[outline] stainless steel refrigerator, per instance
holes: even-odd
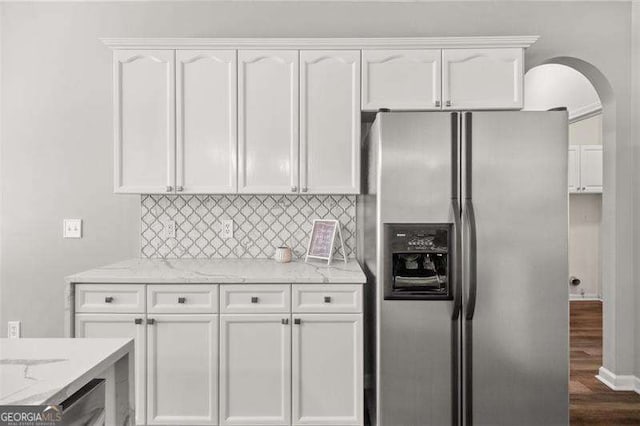
[[[567,112],[379,112],[364,142],[363,193],[357,200],[361,261],[368,276],[366,303],[367,398],[371,423],[384,426],[463,425],[547,426],[568,424],[568,267]]]

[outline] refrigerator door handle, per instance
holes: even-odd
[[[477,265],[476,248],[477,244],[476,237],[476,223],[473,202],[470,198],[465,201],[465,207],[463,211],[463,218],[466,218],[466,223],[468,231],[468,246],[467,275],[468,279],[467,302],[465,308],[465,317],[468,321],[472,320],[474,316],[477,294]]]
[[[454,222],[453,226],[454,230],[454,238],[451,263],[453,267],[453,287],[454,303],[453,307],[452,320],[456,320],[459,318],[462,306],[462,236],[462,225],[460,215],[460,205],[458,200],[452,200],[451,205]]]

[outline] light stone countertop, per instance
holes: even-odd
[[[357,261],[350,259],[346,264],[340,259],[333,260],[330,266],[320,261],[296,261],[289,263],[278,263],[270,259],[147,259],[135,258],[72,275],[65,278],[67,283],[149,283],[170,283],[174,284],[187,283],[309,283],[328,284],[334,283],[345,284],[362,284],[366,282],[366,278]]]
[[[42,338],[26,339],[0,339],[0,405],[52,405],[59,404],[87,383],[126,355],[133,352],[133,340],[121,338],[115,339],[88,339]]]

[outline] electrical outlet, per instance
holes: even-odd
[[[230,219],[225,219],[227,220],[222,220],[222,228],[220,236],[223,239],[228,239],[233,238],[234,222]]]
[[[174,220],[170,220],[164,223],[164,235],[165,239],[174,238],[176,237],[176,223]]]
[[[82,219],[63,219],[63,238],[82,238]]]
[[[8,330],[7,332],[8,338],[15,339],[20,338],[21,336],[21,325],[20,321],[9,321],[8,324]]]

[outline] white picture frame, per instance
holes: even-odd
[[[306,263],[309,259],[314,259],[325,260],[329,266],[332,260],[334,249],[336,242],[336,234],[339,236],[340,248],[345,264],[347,261],[345,249],[339,221],[334,219],[314,219],[310,233],[305,260]]]

